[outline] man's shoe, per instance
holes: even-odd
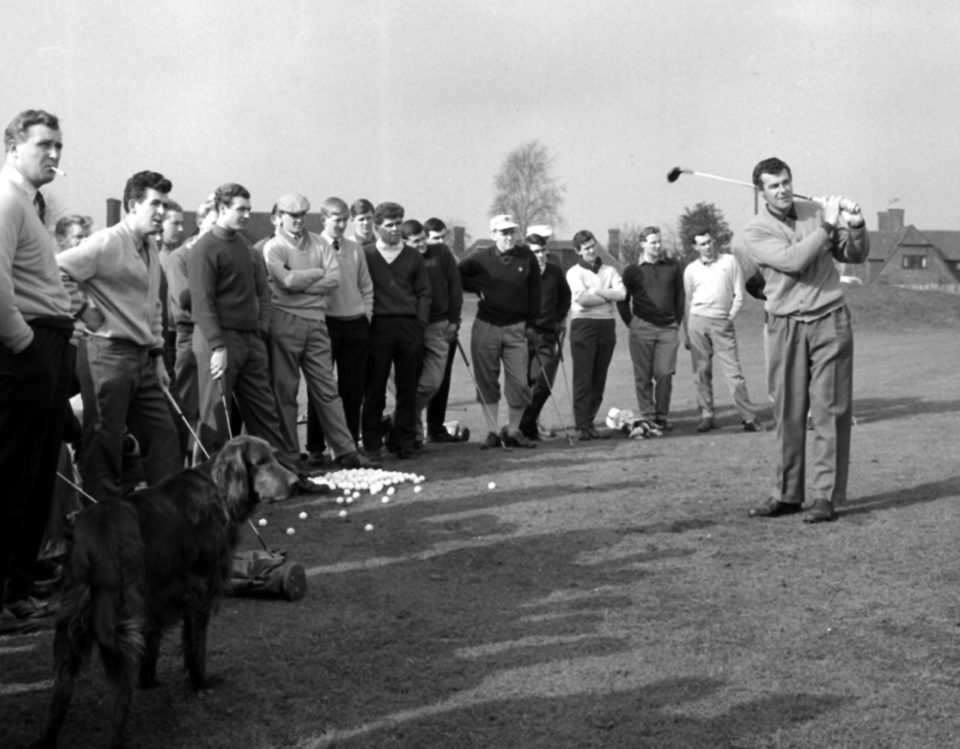
[[[429,434],[429,441],[432,443],[452,443],[461,441],[460,437],[451,435],[450,433],[445,430]]]
[[[321,451],[313,451],[315,452],[310,452],[306,460],[307,465],[313,468],[323,467],[328,462],[325,454]]]
[[[803,521],[808,524],[827,522],[834,520],[836,516],[832,502],[824,499],[818,499],[813,502],[812,508],[804,515]]]
[[[30,620],[46,618],[56,613],[58,607],[48,602],[42,602],[35,598],[27,596],[27,598],[9,601],[4,604],[5,609],[11,613],[17,620]]]
[[[589,430],[585,429],[577,429],[575,433],[575,438],[579,441],[589,441],[593,439],[592,435],[591,435]]]
[[[508,447],[531,448],[535,448],[537,445],[518,430],[511,432],[506,432],[504,429],[503,438],[504,444]]]
[[[400,460],[407,460],[412,459],[418,457],[417,451],[407,448],[399,448],[395,453],[396,458]]]
[[[415,440],[413,448],[416,453],[422,453],[424,450],[424,444],[423,440]]]
[[[749,510],[748,517],[755,517],[774,518],[799,513],[801,510],[801,504],[797,503],[788,503],[770,499],[763,503]]]
[[[607,433],[600,433],[595,427],[591,426],[586,430],[592,439],[598,439],[600,440],[609,439],[610,435]]]
[[[654,426],[662,432],[670,431],[671,428],[665,418],[655,418],[653,421]]]
[[[703,417],[699,422],[695,431],[703,433],[713,430],[715,427],[715,423],[713,417]]]
[[[370,459],[364,456],[357,451],[355,451],[339,456],[334,462],[339,468],[348,469],[354,469],[375,467]]]
[[[743,431],[753,433],[765,431],[763,425],[757,421],[753,419],[743,420]]]
[[[470,435],[470,428],[464,427],[460,429],[459,441],[464,442],[469,441]]]
[[[370,467],[380,467],[382,459],[382,453],[380,449],[365,450],[361,452],[366,458],[370,464]]]
[[[489,432],[487,436],[481,444],[480,449],[488,449],[498,447],[502,445],[501,438],[496,432]]]

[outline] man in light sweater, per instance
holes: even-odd
[[[297,430],[298,396],[301,369],[305,377],[312,407],[316,409],[323,432],[332,449],[336,463],[343,468],[361,468],[370,463],[360,455],[347,427],[334,373],[325,315],[328,294],[340,286],[340,269],[335,250],[319,236],[306,230],[304,221],[311,205],[305,196],[287,193],[276,200],[278,223],[274,236],[263,248],[272,300],[270,329],[271,369],[287,451],[292,454],[300,453]]]
[[[122,485],[122,450],[125,430],[130,432],[140,446],[147,484],[152,485],[183,467],[179,440],[169,405],[162,390],[171,382],[164,363],[160,296],[161,269],[156,238],[160,234],[172,183],[161,174],[144,170],[132,176],[126,183],[122,200],[126,215],[120,223],[96,232],[75,248],[64,250],[56,257],[61,270],[83,290],[105,319],[81,347],[77,368],[84,408],[82,467],[84,490],[99,501],[119,498],[127,488]]]
[[[480,449],[486,449],[500,445],[529,448],[536,445],[520,431],[520,421],[533,396],[528,381],[528,346],[536,343],[535,323],[540,313],[540,269],[537,259],[525,245],[517,244],[517,224],[509,214],[499,214],[490,219],[490,231],[495,243],[492,247],[480,249],[462,261],[460,271],[464,291],[476,293],[479,298],[476,317],[471,332],[471,353],[478,390],[477,397],[489,431]],[[508,424],[501,430],[499,426],[499,403],[501,396],[499,379],[501,362],[504,370],[504,391],[508,406]]]
[[[0,474],[3,480],[0,505],[0,633],[28,628],[28,620],[52,612],[31,596],[33,571],[50,510],[72,374],[69,344],[73,328],[69,298],[55,260],[57,246],[44,225],[45,201],[38,189],[54,180],[63,145],[58,117],[42,110],[26,110],[17,115],[4,130],[5,161],[0,174]]]
[[[753,172],[753,182],[766,204],[744,227],[743,237],[749,259],[758,266],[765,280],[765,340],[769,387],[773,397],[779,450],[774,485],[767,500],[750,510],[750,517],[776,517],[800,512],[805,496],[805,464],[808,409],[813,428],[812,472],[813,502],[804,522],[817,523],[834,519],[836,505],[846,501],[852,417],[853,348],[852,328],[835,262],[864,263],[869,251],[869,240],[860,206],[835,195],[811,201],[794,199],[791,169],[777,157],[759,161]]]
[[[713,359],[716,355],[727,381],[745,432],[762,431],[749,397],[739,360],[734,324],[734,320],[742,305],[744,297],[744,283],[740,265],[731,253],[719,254],[708,227],[693,227],[690,237],[699,255],[698,259],[690,263],[684,270],[684,289],[687,302],[683,331],[684,346],[691,352],[694,376],[701,418],[696,431],[707,432],[715,428],[715,418],[713,388]]]
[[[374,295],[373,283],[368,270],[366,256],[360,245],[344,236],[350,212],[346,203],[340,197],[329,197],[320,208],[324,227],[319,239],[323,245],[332,249],[337,258],[340,269],[340,285],[326,295],[326,322],[331,344],[331,353],[337,369],[337,386],[348,428],[355,444],[359,444],[361,436],[360,423],[369,347],[370,321],[373,315]],[[315,462],[326,446],[322,429],[314,407],[308,410],[307,449]]]
[[[416,426],[415,411],[417,383],[422,356],[424,332],[428,323],[431,302],[429,277],[426,264],[417,249],[404,244],[402,234],[404,212],[402,206],[386,201],[375,208],[375,220],[379,237],[375,247],[364,250],[374,289],[374,313],[370,329],[370,348],[362,414],[363,445],[366,451],[374,460],[379,457],[384,436],[383,415],[386,399],[386,386],[392,365],[395,373],[396,401],[390,447],[401,460],[415,456]]]
[[[598,432],[594,425],[596,415],[602,403],[608,369],[616,344],[615,321],[616,303],[626,299],[626,292],[619,272],[612,266],[603,264],[597,253],[596,237],[589,230],[580,230],[573,236],[573,243],[581,260],[566,272],[572,298],[570,344],[573,367],[573,407],[578,440],[606,438],[610,435]]]

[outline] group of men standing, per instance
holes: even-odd
[[[308,428],[308,451],[329,448],[338,467],[376,465],[385,446],[403,460],[423,449],[423,413],[436,396],[442,407],[427,418],[426,435],[440,442],[453,438],[441,427],[451,365],[456,349],[464,290],[480,298],[470,343],[476,389],[488,431],[481,447],[532,447],[540,436],[537,421],[553,385],[569,315],[575,425],[579,440],[603,438],[594,426],[616,340],[615,316],[627,323],[639,416],[665,431],[680,339],[692,353],[703,432],[714,428],[712,358],[719,358],[746,431],[760,430],[739,366],[732,323],[743,300],[743,272],[732,255],[718,255],[709,229],[695,228],[691,237],[700,257],[684,269],[664,256],[659,228],[647,227],[641,234],[642,256],[621,274],[601,260],[593,233],[581,230],[573,238],[579,261],[565,273],[545,259],[550,229],[530,226],[522,243],[517,223],[505,213],[490,220],[494,244],[457,263],[443,241],[443,222],[405,220],[402,205],[328,198],[321,206],[322,233],[304,229],[310,201],[295,192],[278,198],[274,210],[275,233],[254,248],[242,234],[251,213],[250,192],[234,182],[221,185],[197,213],[199,232],[182,245],[183,211],[168,198],[173,186],[162,174],[143,170],[124,186],[122,221],[76,242],[63,240],[60,253],[45,225],[45,200],[39,189],[57,175],[62,143],[58,119],[43,110],[26,110],[4,132],[5,161],[0,178],[0,465],[6,486],[0,508],[0,589],[5,609],[19,620],[38,614],[39,604],[30,596],[31,572],[47,519],[71,391],[80,390],[84,406],[82,465],[84,490],[101,500],[121,496],[123,442],[132,434],[142,452],[148,484],[181,468],[187,441],[174,414],[201,422],[199,451],[216,451],[234,430],[236,410],[249,433],[266,438],[292,467],[300,468],[297,396],[302,372],[315,421]],[[814,434],[814,504],[808,522],[828,521],[845,498],[851,417],[852,333],[834,261],[863,262],[869,249],[860,206],[834,196],[814,202],[793,200],[791,169],[776,158],[758,163],[753,180],[766,205],[744,230],[747,262],[764,280],[768,374],[780,448],[775,489],[750,516],[774,517],[798,511],[805,498],[805,444],[808,412]],[[384,417],[391,370],[397,399],[393,416]],[[501,365],[507,424],[500,426]],[[350,218],[356,234],[344,236]]]

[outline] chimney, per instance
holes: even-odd
[[[621,230],[616,228],[612,228],[608,230],[608,244],[607,248],[611,255],[620,260],[620,254]]]
[[[108,198],[106,202],[106,225],[109,227],[119,223],[121,219],[121,201],[114,198]]]
[[[905,212],[904,209],[895,208],[891,208],[884,211],[878,212],[878,230],[885,232],[896,232],[903,229],[905,220],[904,216]]]

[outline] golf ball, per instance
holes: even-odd
[[[415,485],[413,489],[414,493],[418,493],[421,492],[422,488],[420,485]]]
[[[302,520],[306,520],[308,516],[309,515],[305,512],[301,512],[298,517]]]
[[[386,495],[392,496],[395,492],[395,488],[391,485],[386,491]]]
[[[266,518],[260,518],[258,521],[258,525],[262,527],[266,526],[268,522]]]
[[[490,481],[487,485],[488,490],[492,490],[496,488],[496,483],[492,481]]]
[[[381,498],[381,502],[384,504],[388,503],[390,500],[389,496],[384,496]]]
[[[287,536],[288,535],[294,535],[296,530],[292,527],[288,527],[286,531]]]
[[[346,518],[347,516],[347,511],[345,510],[340,510],[338,514],[339,518]]]
[[[365,531],[369,532],[373,530],[374,528],[375,527],[371,524],[366,524],[364,528]]]
[[[342,496],[338,496],[336,499],[336,503],[339,504],[343,504],[344,502],[344,497]]]

